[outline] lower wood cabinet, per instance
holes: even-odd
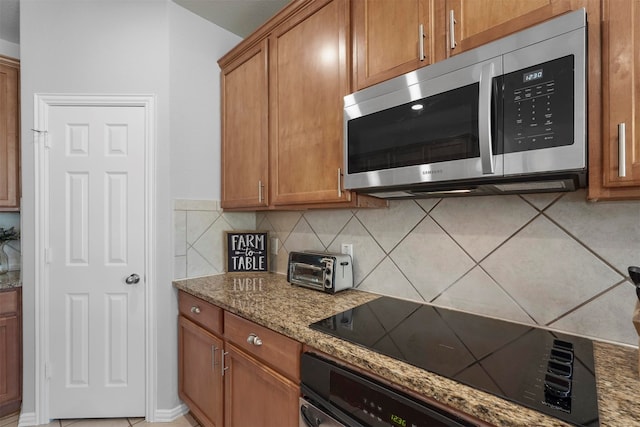
[[[179,396],[203,425],[219,427],[223,426],[223,378],[221,373],[220,362],[221,354],[217,354],[223,349],[223,341],[203,328],[188,320],[184,316],[179,316]]]
[[[278,427],[297,426],[298,420],[298,400],[300,392],[298,384],[284,377],[232,345],[228,344],[226,348],[225,366],[228,370],[225,374],[225,427],[259,426],[264,427]]]
[[[224,311],[220,308],[180,291],[179,296],[179,396],[204,427],[243,427],[250,426],[273,427],[294,427],[298,426],[299,362],[302,345],[282,335],[233,314]]]
[[[21,312],[21,289],[18,288],[0,292],[0,417],[11,413],[19,409],[21,404],[22,365]]]

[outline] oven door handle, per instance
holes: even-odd
[[[486,175],[495,173],[494,163],[493,160],[491,127],[492,117],[491,100],[492,96],[493,78],[495,75],[495,69],[493,61],[483,65],[481,72],[479,83],[478,127],[479,147],[481,161],[482,173]]]
[[[321,421],[317,416],[315,419],[315,424],[313,419],[311,419],[311,414],[310,416],[308,408],[309,407],[304,404],[300,406],[300,412],[302,416],[302,418],[305,424],[309,427],[320,427],[322,423],[322,419]]]

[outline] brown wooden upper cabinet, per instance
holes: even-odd
[[[343,140],[343,96],[355,91],[490,42],[572,10],[586,7],[588,23],[588,70],[589,200],[640,199],[640,111],[637,107],[640,96],[640,0],[294,0],[276,16],[219,61],[223,72],[223,176],[222,207],[234,209],[300,209],[326,207],[386,206],[385,201],[342,190]]]
[[[353,0],[352,5],[353,68],[354,91],[358,90],[417,69],[444,58],[444,50],[436,51],[443,44],[436,44],[436,33],[434,27],[434,0]]]
[[[446,44],[449,56],[457,54],[542,22],[560,14],[580,7],[579,3],[586,3],[581,0],[492,0],[488,1],[470,0],[446,0],[446,19],[447,23]]]
[[[294,0],[266,24],[218,61],[222,70],[222,208],[234,210],[294,209],[345,207],[386,206],[386,201],[344,191],[342,180],[343,148],[343,97],[351,92],[351,72],[350,0]]]
[[[20,149],[19,136],[19,61],[0,56],[0,211],[19,211],[20,193],[20,178],[19,153]]]
[[[269,171],[268,142],[268,84],[267,61],[268,55],[267,40],[263,40],[224,68],[221,75],[222,119],[222,149],[221,153],[222,185],[222,208],[256,208],[268,206],[268,175]]]
[[[589,198],[595,200],[640,198],[640,107],[640,51],[640,0],[603,0],[602,5],[602,129],[602,146],[594,145],[590,151],[590,169]]]
[[[350,201],[351,193],[342,191],[341,176],[343,160],[343,97],[350,92],[348,65],[349,39],[348,2],[343,0],[321,0],[310,3],[308,7],[276,28],[270,39],[271,187],[274,205],[283,205],[315,203]]]

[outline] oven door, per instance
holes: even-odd
[[[304,398],[300,398],[299,411],[299,427],[349,427],[339,422],[335,419]]]
[[[443,61],[447,67],[436,64],[345,97],[344,117],[345,147],[345,188],[354,189],[401,186],[422,183],[460,180],[503,175],[501,149],[502,100],[501,89],[502,59],[499,55],[493,59],[461,67],[457,60],[452,62]]]

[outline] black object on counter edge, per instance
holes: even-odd
[[[628,269],[629,275],[632,281],[636,287],[636,293],[640,301],[640,267],[636,266],[629,266]]]

